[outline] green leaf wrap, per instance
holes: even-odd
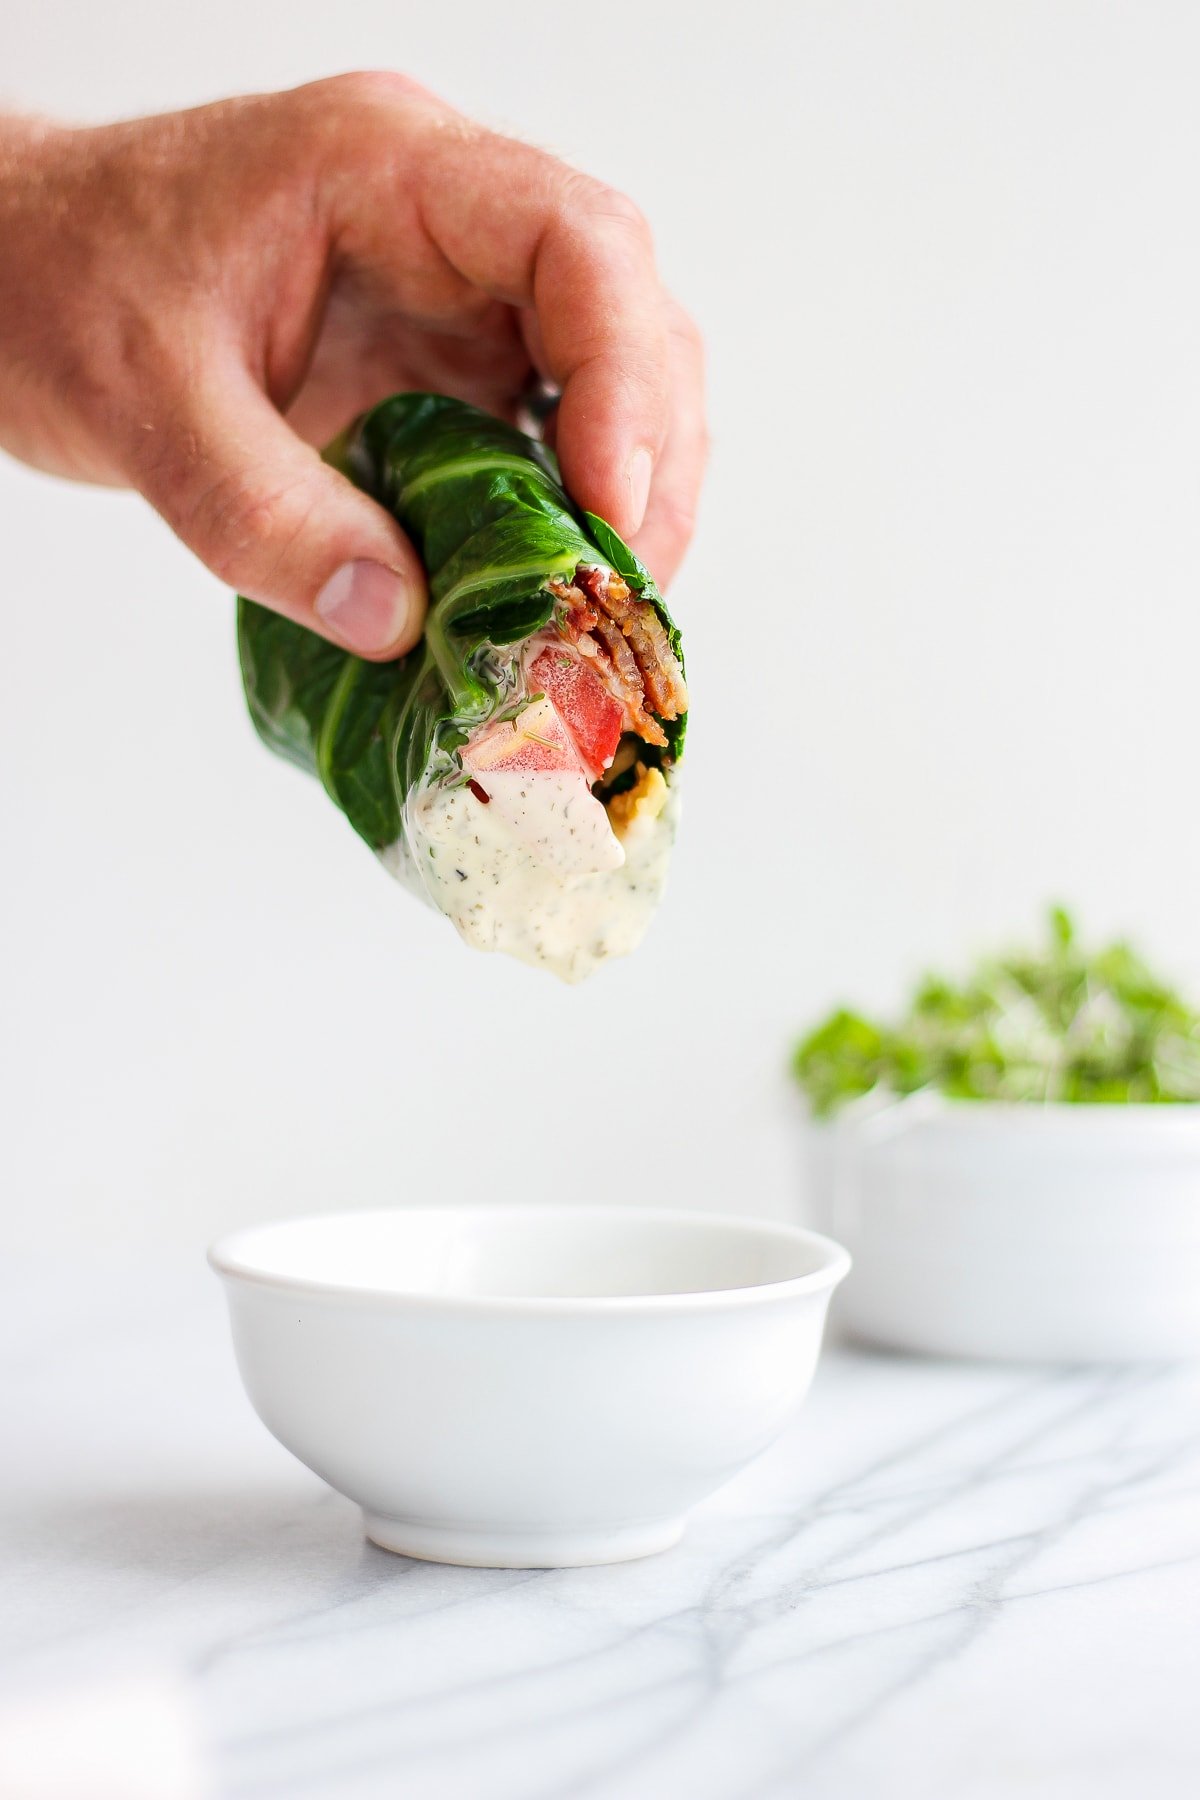
[[[238,601],[238,644],[245,694],[254,726],[268,747],[317,776],[358,833],[377,851],[401,838],[404,801],[437,756],[451,756],[455,741],[512,697],[492,648],[516,645],[549,623],[556,603],[544,585],[551,576],[569,576],[580,562],[606,564],[655,607],[682,662],[679,634],[649,573],[607,523],[574,507],[561,485],[555,460],[546,446],[471,406],[436,394],[403,394],[387,400],[363,416],[326,456],[394,515],[414,542],[428,573],[431,603],[424,640],[408,657],[382,664],[366,662],[242,596]],[[667,763],[679,760],[687,719],[666,723]]]

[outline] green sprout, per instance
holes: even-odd
[[[956,1099],[1033,1102],[1106,1103],[1200,1103],[1200,1013],[1154,974],[1130,946],[1120,941],[1089,955],[1081,948],[1071,916],[1058,906],[1049,913],[1044,946],[986,959],[960,984],[935,975],[921,981],[904,1017],[896,1024],[877,1023],[853,1011],[839,1008],[796,1046],[791,1066],[817,1117],[827,1117],[851,1101],[875,1090],[901,1097],[925,1088]]]

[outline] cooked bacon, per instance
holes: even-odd
[[[600,615],[594,633],[607,652],[607,658],[616,678],[617,690],[623,698],[629,713],[632,728],[646,741],[665,748],[667,741],[659,723],[647,712],[645,686],[635,657],[619,626],[607,616]]]
[[[567,606],[567,622],[576,633],[588,632],[596,628],[597,614],[580,589],[558,578],[552,578],[547,584],[551,592]]]
[[[668,747],[668,740],[658,720],[651,714],[640,708],[634,713],[633,722],[634,729],[645,742],[661,748]]]
[[[660,716],[670,719],[677,717],[678,709],[674,706],[673,687],[666,672],[660,665],[653,642],[643,620],[633,616],[623,627],[642,678],[649,703]]]
[[[613,572],[594,566],[581,565],[576,572],[575,583],[595,605],[601,608],[611,617],[622,623],[630,610],[631,591],[627,584]]]
[[[605,582],[605,572],[597,568],[582,568],[577,572],[576,585],[587,593],[589,600],[617,623],[632,649],[648,699],[656,712],[665,719],[673,720],[687,709],[688,700],[680,666],[673,652],[665,629],[655,609],[648,601],[633,597],[627,583],[612,573]]]
[[[606,615],[600,615],[595,626],[595,636],[607,651],[609,659],[619,679],[625,688],[640,698],[644,695],[644,685],[637,663],[630,646],[618,625]]]
[[[655,710],[665,719],[674,720],[687,709],[688,697],[681,671],[660,618],[650,603],[638,602],[622,628],[628,638],[644,680],[646,692]]]
[[[665,748],[668,742],[659,719],[674,720],[687,708],[688,700],[681,669],[661,620],[651,603],[634,595],[625,580],[599,565],[578,565],[572,582],[555,577],[547,585],[565,607],[564,626],[582,653],[592,659],[609,687],[626,707],[630,728],[649,743]]]

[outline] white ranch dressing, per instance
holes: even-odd
[[[386,852],[382,860],[403,880],[417,875],[432,903],[450,918],[466,942],[476,949],[503,952],[574,984],[611,958],[628,954],[639,945],[663,891],[677,814],[675,794],[656,818],[638,818],[620,841],[582,773],[494,771],[485,781],[491,802],[484,804],[464,785],[417,790],[406,810],[407,852]]]

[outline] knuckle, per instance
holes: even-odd
[[[369,179],[374,172],[391,170],[396,161],[398,133],[408,130],[424,92],[408,77],[392,71],[358,71],[332,76],[269,98],[268,104],[281,106],[289,161],[327,179],[344,169],[357,179]]]
[[[630,371],[629,384],[633,398],[643,415],[643,429],[652,433],[656,452],[661,452],[670,426],[670,387],[666,371],[659,361],[648,361],[640,370]]]
[[[329,78],[328,88],[332,97],[353,102],[395,91],[407,91],[408,83],[404,76],[396,72],[381,70],[355,70],[341,73]]]
[[[268,578],[286,558],[304,530],[307,510],[302,497],[302,483],[265,485],[261,471],[235,469],[202,486],[183,501],[176,527],[219,579],[232,583],[247,579],[249,571],[259,581]]]
[[[593,212],[596,217],[625,231],[645,246],[649,246],[652,240],[651,228],[644,214],[635,202],[622,191],[617,189],[601,186],[593,201]]]
[[[602,184],[597,184],[593,197],[595,209],[605,215],[639,230],[648,232],[649,228],[645,216],[635,202],[622,190]]]
[[[590,222],[610,224],[647,244],[651,241],[650,227],[644,214],[634,201],[622,191],[579,171],[566,169],[562,189],[562,202],[565,210],[573,217],[582,217]]]
[[[670,385],[665,367],[652,348],[627,339],[616,342],[609,327],[580,342],[581,356],[575,375],[588,378],[589,391],[606,413],[637,421],[642,432],[648,432],[655,448],[660,449],[669,425]]]
[[[337,74],[292,90],[287,97],[303,108],[336,113],[339,117],[407,97],[419,91],[416,83],[399,72],[384,70],[357,70]]]

